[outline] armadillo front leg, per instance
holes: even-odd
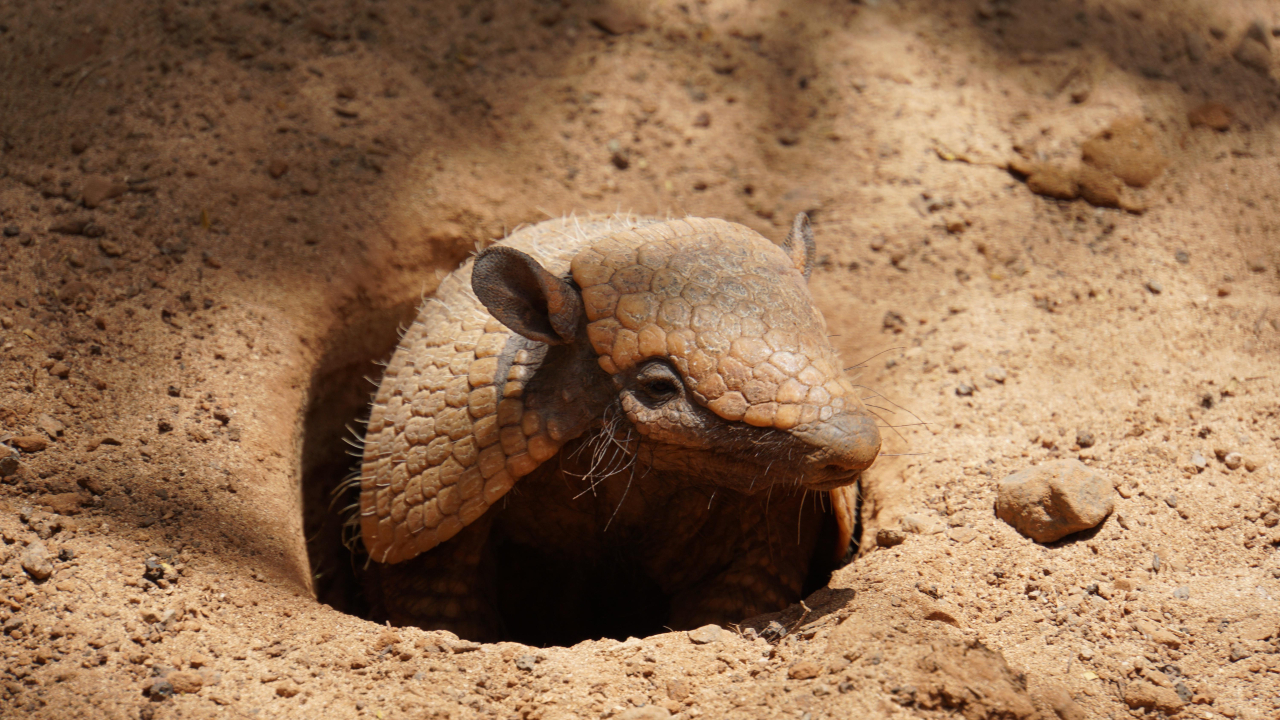
[[[469,526],[448,542],[407,561],[391,565],[373,564],[370,571],[376,575],[375,581],[379,597],[373,598],[379,612],[395,626],[414,626],[451,631],[463,638],[476,641],[496,641],[502,634],[502,623],[495,603],[495,565],[488,543],[492,523],[490,518],[483,518]]]

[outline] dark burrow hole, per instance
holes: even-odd
[[[359,451],[350,441],[363,431],[370,400],[382,373],[379,363],[388,360],[397,342],[397,327],[410,323],[416,311],[416,302],[376,316],[367,316],[349,324],[348,337],[339,338],[315,375],[305,427],[302,462],[304,528],[317,600],[341,612],[382,623],[374,595],[366,591],[367,558],[353,529],[343,530],[344,519],[355,511],[346,508],[358,499],[354,490],[335,497],[335,491],[359,465]],[[668,631],[669,598],[656,585],[626,563],[606,561],[584,569],[534,548],[499,543],[494,549],[498,605],[506,631],[503,639],[534,646],[569,646],[586,639],[643,637]],[[831,555],[839,531],[833,513],[824,512],[822,530],[802,593],[805,597],[826,585],[833,571],[851,558],[856,548],[851,548],[841,560]],[[853,535],[855,543],[862,529],[858,526]]]

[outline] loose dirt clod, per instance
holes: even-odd
[[[1111,512],[1114,502],[1113,487],[1109,481],[1077,460],[1061,460],[1047,463],[1012,474],[999,483],[995,509],[999,517],[1024,535],[1038,542],[1053,542],[1069,534],[1096,526]]]

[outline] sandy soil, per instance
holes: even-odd
[[[1280,6],[1269,2],[755,1],[406,3],[386,0],[132,3],[11,1],[0,6],[0,624],[0,715],[31,718],[326,717],[666,717],[1265,718],[1280,715],[1280,405],[1279,83]],[[861,555],[812,598],[775,619],[792,631],[776,644],[734,633],[589,640],[569,648],[488,645],[360,620],[323,512],[323,487],[345,468],[341,437],[372,389],[365,383],[424,294],[468,252],[520,224],[577,211],[725,217],[780,240],[797,210],[812,213],[822,258],[811,284],[844,354],[898,426],[866,480]],[[1116,509],[1099,528],[1046,546],[1027,540],[993,515],[996,483],[1012,472],[1058,458],[1080,458],[1116,484]],[[878,530],[906,530],[903,544],[877,547]]]

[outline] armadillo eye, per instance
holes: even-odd
[[[645,397],[652,403],[664,403],[678,396],[681,389],[681,382],[679,376],[671,366],[664,362],[655,359],[642,367],[636,375],[636,384]]]
[[[644,392],[655,400],[665,400],[670,398],[677,394],[678,389],[673,381],[666,379],[656,379],[648,382],[643,385]]]

